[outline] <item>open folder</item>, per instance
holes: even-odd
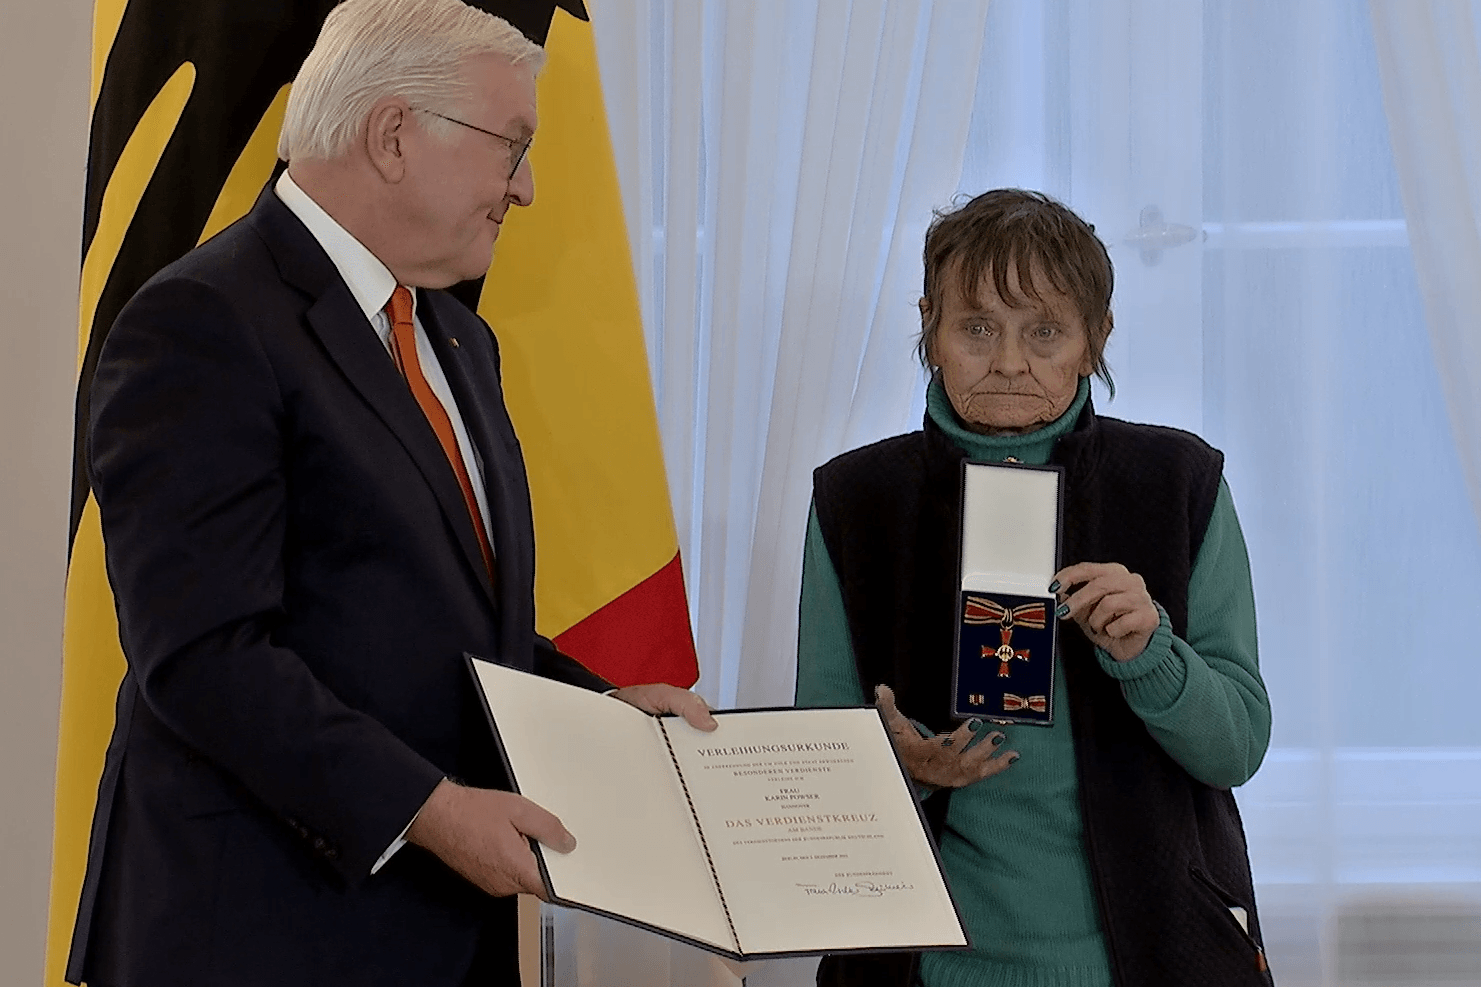
[[[550,901],[616,918],[738,960],[833,952],[966,948],[969,944],[913,791],[874,707],[719,711],[715,732],[701,732],[677,717],[651,717],[625,702],[468,656],[514,789],[557,815],[579,842],[569,855],[534,845]]]

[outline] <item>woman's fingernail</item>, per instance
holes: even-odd
[[[991,742],[995,746],[1000,746],[1006,739],[1004,734],[998,733],[993,736]]]
[[[1061,586],[1060,580],[1056,579],[1048,586],[1048,592],[1052,594],[1057,593]]]
[[[1019,758],[1021,756],[1015,753],[1009,756],[1007,760],[1009,764],[1016,762]]]
[[[1055,611],[1057,617],[1062,619],[1070,614],[1070,607],[1066,604],[1061,604]]]
[[[966,724],[969,730],[976,732],[982,725],[982,721],[977,718],[969,719]]]

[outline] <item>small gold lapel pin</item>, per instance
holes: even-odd
[[[460,346],[458,339],[455,337],[450,337],[450,343],[453,348],[459,348]]]

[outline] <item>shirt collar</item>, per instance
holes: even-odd
[[[275,190],[281,200],[305,226],[328,255],[368,320],[375,324],[377,314],[383,310],[397,285],[394,275],[373,253],[342,226],[292,180],[285,170],[275,185]],[[412,292],[414,306],[416,294]]]

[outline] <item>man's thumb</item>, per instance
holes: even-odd
[[[576,839],[564,826],[558,817],[533,802],[525,800],[524,811],[512,820],[516,828],[523,834],[537,840],[542,844],[562,854],[570,853],[576,846]]]

